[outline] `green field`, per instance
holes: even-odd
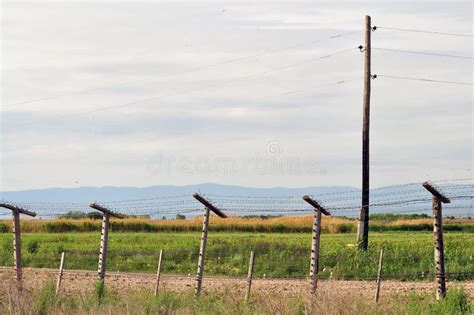
[[[365,253],[359,253],[353,245],[355,240],[355,234],[322,234],[321,240],[320,273],[322,277],[327,277],[332,273],[333,277],[341,279],[371,279],[375,277],[380,247],[385,249],[384,270],[385,278],[401,279],[432,279],[434,266],[433,261],[433,238],[431,233],[419,232],[399,232],[397,233],[370,233],[370,249]],[[208,245],[206,256],[206,275],[217,275],[241,276],[246,274],[249,253],[252,249],[256,252],[255,273],[257,277],[304,277],[308,274],[311,235],[307,233],[266,233],[262,234],[215,232],[209,234]],[[110,233],[107,265],[108,271],[135,272],[155,272],[159,249],[164,248],[163,272],[167,273],[194,274],[196,271],[200,234],[195,232],[183,233],[115,233]],[[22,250],[24,266],[57,268],[62,250],[66,252],[66,269],[96,270],[97,264],[100,233],[22,233],[23,246]],[[446,267],[449,278],[465,279],[474,277],[474,233],[445,232],[445,247]],[[8,233],[0,233],[0,265],[12,267],[12,235]],[[454,274],[465,272],[472,274]]]

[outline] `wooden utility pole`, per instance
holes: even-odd
[[[108,242],[109,226],[109,221],[110,217],[123,218],[125,217],[120,214],[114,212],[105,207],[102,206],[96,203],[91,203],[90,207],[103,213],[101,236],[99,255],[98,272],[98,276],[99,280],[103,282],[105,278],[106,270],[106,263]]]
[[[358,228],[358,247],[362,250],[366,250],[368,246],[369,211],[369,192],[370,188],[369,181],[369,140],[370,118],[370,103],[371,81],[371,20],[370,16],[365,16],[365,42],[364,53],[365,57],[364,66],[364,82],[363,105],[362,141],[362,205],[360,210]]]
[[[317,286],[319,267],[320,238],[321,230],[321,218],[322,214],[329,215],[331,214],[326,210],[316,201],[309,196],[304,196],[302,199],[314,207],[314,213],[312,233],[311,255],[310,260],[310,293],[313,294],[316,292]]]
[[[65,256],[65,252],[62,252],[61,257],[58,276],[56,287],[56,294],[57,296],[60,292],[60,288],[63,276],[64,270]]]
[[[375,297],[375,302],[378,303],[380,295],[381,279],[382,268],[383,264],[383,259],[384,251],[385,250],[381,249],[380,253],[378,269],[377,276],[376,292]]]
[[[425,182],[421,185],[432,194],[433,225],[434,243],[434,255],[436,278],[436,299],[439,300],[445,297],[446,293],[446,283],[444,259],[444,248],[442,224],[442,203],[450,203],[450,199],[442,194],[441,192],[427,182]]]
[[[21,249],[21,237],[20,218],[20,214],[25,214],[29,216],[35,217],[36,213],[14,205],[9,203],[0,202],[0,207],[8,209],[12,211],[13,219],[13,224],[12,228],[13,234],[13,243],[14,265],[15,270],[18,290],[22,290],[22,272]]]
[[[161,249],[159,254],[159,258],[157,270],[156,280],[156,284],[155,288],[154,295],[157,296],[159,288],[160,279],[162,263],[163,251],[163,249]]]
[[[250,293],[252,284],[253,274],[254,264],[255,258],[254,251],[251,251],[249,261],[248,273],[247,280],[247,289],[245,297],[245,300],[247,303],[250,297]]]
[[[205,260],[205,254],[206,250],[208,233],[209,219],[210,211],[212,211],[219,216],[223,218],[228,218],[221,210],[217,208],[204,198],[198,194],[194,192],[193,196],[195,199],[205,206],[205,211],[203,221],[203,226],[201,238],[200,249],[199,253],[198,266],[196,280],[196,296],[199,296],[202,288],[202,281],[204,272]]]

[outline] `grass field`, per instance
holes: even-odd
[[[233,217],[222,219],[215,216],[211,216],[210,230],[224,232],[274,233],[311,233],[313,216],[274,217],[266,218],[255,217],[251,218],[241,217]],[[202,216],[185,220],[159,220],[131,218],[121,220],[117,219],[111,219],[111,230],[118,232],[185,232],[200,231],[202,227]],[[40,220],[22,220],[22,232],[47,232],[51,233],[70,232],[92,232],[101,230],[101,220],[87,219],[74,220],[70,219]],[[432,231],[433,220],[429,218],[420,218],[416,215],[372,215],[370,230],[374,232],[419,231]],[[356,220],[342,217],[322,217],[322,233],[356,233]],[[443,230],[447,231],[470,232],[474,233],[474,218],[444,218]],[[11,220],[0,221],[0,232],[11,232]]]
[[[370,233],[370,249],[365,253],[358,252],[354,246],[356,236],[352,234],[322,234],[321,241],[320,273],[322,277],[328,276],[332,273],[335,278],[344,279],[371,279],[375,276],[380,247],[385,249],[385,261],[384,270],[385,278],[400,279],[423,279],[419,272],[425,272],[425,279],[431,279],[433,275],[433,247],[432,234],[424,232],[398,232],[396,233]],[[256,252],[255,273],[258,277],[265,275],[269,277],[302,277],[308,274],[311,235],[307,233],[244,233],[210,232],[206,257],[206,275],[242,276],[246,273],[249,253],[252,249]],[[200,234],[196,232],[162,233],[124,233],[112,232],[109,239],[108,271],[155,272],[159,249],[163,248],[165,252],[163,266],[164,273],[195,274],[198,255]],[[67,252],[66,268],[96,270],[97,264],[100,233],[96,232],[82,233],[22,233],[24,266],[57,268],[61,251]],[[474,234],[469,233],[445,232],[445,252],[447,273],[472,272],[474,264]],[[12,266],[12,237],[10,233],[1,233],[0,238],[0,265]]]

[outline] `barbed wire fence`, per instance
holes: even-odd
[[[298,195],[276,196],[261,196],[201,194],[212,206],[232,217],[277,216],[309,216],[315,210]],[[108,211],[130,217],[165,218],[181,215],[196,217],[203,215],[203,209],[190,194],[133,199],[104,201],[98,203]],[[402,185],[372,189],[372,201],[370,205],[373,214],[414,214],[427,213],[433,209],[428,206],[432,200],[420,184],[413,183]],[[307,265],[305,260],[290,259],[292,255],[307,256],[308,249],[304,246],[293,246],[291,253],[283,251],[275,261],[269,261],[268,249],[253,248],[257,255],[253,277],[257,279],[307,279],[306,271]],[[471,178],[464,179],[432,181],[432,185],[444,194],[448,195],[454,203],[444,208],[446,216],[471,216],[474,187]],[[245,273],[245,267],[249,260],[243,252],[236,253],[230,248],[214,247],[210,245],[206,258],[210,274],[207,278],[230,274],[232,277],[241,278]],[[319,194],[312,197],[333,215],[348,218],[354,217],[360,208],[359,189]],[[15,203],[15,205],[38,213],[39,219],[53,219],[62,217],[72,212],[82,212],[90,206],[84,202],[40,202],[30,201]],[[164,265],[165,278],[171,273],[177,273],[189,278],[194,272],[192,263],[202,256],[196,247],[188,250],[173,250],[165,252]],[[323,263],[327,258],[323,251],[318,279],[358,280],[372,281],[378,278],[370,269],[348,273]],[[384,279],[403,280],[433,280],[437,275],[427,267],[422,270],[404,274],[391,271],[383,274]],[[137,255],[136,251],[125,252],[121,250],[112,249],[109,251],[110,263],[114,266],[125,266],[120,261],[127,260],[131,257]],[[448,270],[445,277],[449,280],[468,280],[474,278],[474,270],[464,269]],[[147,262],[148,266],[141,271],[150,272],[153,265]],[[235,270],[229,272],[229,266],[241,266]],[[180,263],[186,265],[185,269],[175,267]],[[66,250],[67,254],[73,256],[79,254]],[[392,257],[392,261],[388,260],[388,266],[396,258]],[[102,275],[102,281],[105,277],[105,270]],[[373,260],[370,264],[377,264]],[[241,252],[247,250],[240,248]]]

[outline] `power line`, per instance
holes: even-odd
[[[437,83],[452,84],[473,86],[474,84],[472,83],[454,81],[436,80],[432,79],[420,78],[407,77],[388,75],[383,75],[377,74],[372,76],[374,77],[372,78],[382,77],[396,79],[409,80],[416,81],[420,81]]]
[[[319,57],[319,59],[323,59],[331,57],[342,54],[347,52],[352,51],[355,49],[353,48],[348,48],[350,49],[345,49],[340,51]]]
[[[201,88],[195,88],[197,89],[189,90],[176,91],[173,93],[160,95],[144,99],[138,100],[116,105],[109,106],[87,111],[77,113],[61,115],[55,117],[56,119],[69,117],[70,116],[78,116],[90,114],[109,110],[117,108],[121,108],[148,102],[160,99],[167,97],[180,95],[184,93],[196,92],[201,90]],[[287,69],[290,69],[296,66],[313,62],[319,60],[351,51],[353,51],[357,48],[351,48],[338,51],[330,55],[325,55],[286,65],[278,67],[272,68],[263,72],[249,74],[239,77],[233,78],[207,87],[214,87],[219,85],[223,83],[230,83],[251,77],[259,76]],[[23,126],[38,123],[43,121],[35,121],[20,125]],[[336,85],[343,81],[340,81],[329,85]]]
[[[377,50],[406,53],[415,54],[425,55],[436,56],[454,58],[463,59],[467,59],[471,60],[474,59],[473,57],[464,56],[435,53],[426,52],[420,51],[413,51],[397,49],[381,48],[376,47],[372,47],[372,49]]]
[[[198,92],[204,90],[201,88],[196,88],[191,90],[186,90],[176,91],[173,93],[161,95],[120,104],[113,105],[82,112],[60,115],[54,117],[51,119],[60,119],[75,116],[82,116],[99,112],[107,111],[112,109],[128,107],[134,105],[141,105],[150,102],[173,96],[177,96],[188,93]],[[263,72],[250,74],[240,77],[234,78],[215,84],[209,85],[203,89],[207,89],[218,86],[222,84],[230,83],[252,77],[269,74],[270,73],[288,69],[294,66],[303,64],[302,62],[292,64],[276,68]],[[278,96],[296,93],[316,87],[330,86],[334,86],[343,84],[357,80],[358,79],[350,79],[348,80],[342,80],[335,82],[318,85],[297,90],[293,90],[277,94]],[[43,120],[36,120],[20,124],[16,125],[21,127],[43,122]],[[307,63],[314,61],[315,59],[311,59],[303,63]],[[321,58],[317,58],[318,61]]]
[[[411,32],[432,34],[449,36],[466,37],[474,37],[474,35],[468,34],[452,33],[433,31],[415,29],[399,28],[389,27],[385,27],[375,26],[374,25],[373,30],[380,29],[392,30],[399,31]]]
[[[345,84],[351,82],[357,81],[361,79],[363,77],[357,77],[355,78],[338,81],[333,83],[324,84],[313,86],[307,86],[309,87],[293,90],[292,90],[279,94],[280,95],[286,95],[293,94],[308,90],[314,88],[324,87],[329,86],[335,86]]]
[[[160,77],[161,78],[166,78],[203,70],[214,67],[239,62],[245,60],[273,54],[284,51],[296,48],[310,45],[324,41],[342,37],[360,31],[358,30],[351,31],[311,41],[288,46],[251,55],[244,56],[215,63],[207,65],[190,68],[186,70],[168,74]],[[1,106],[4,108],[33,103],[53,99],[61,98],[61,97],[73,94],[79,94],[86,93],[108,88],[132,84],[134,83],[147,81],[149,79],[137,79],[113,84],[105,86],[86,89],[69,93],[65,93],[54,96],[39,98],[5,105]],[[321,57],[324,58],[343,53],[342,51],[334,54]]]

